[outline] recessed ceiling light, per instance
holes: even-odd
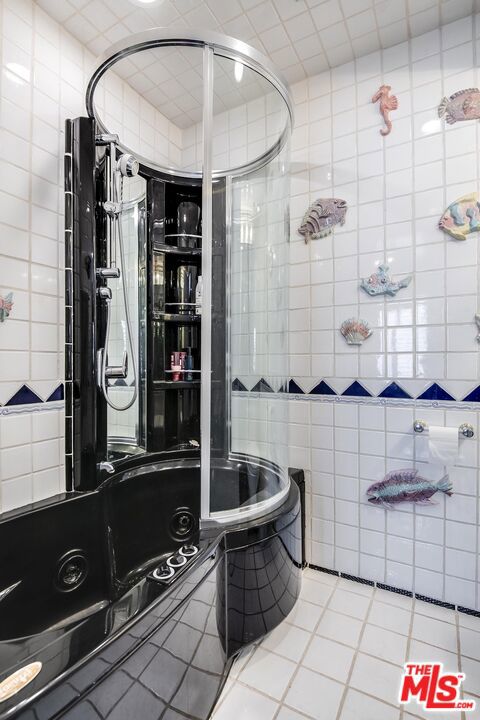
[[[136,4],[152,4],[160,1],[158,0],[130,0],[132,1]]]

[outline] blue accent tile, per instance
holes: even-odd
[[[235,391],[240,391],[244,392],[248,390],[247,389],[243,383],[237,378],[235,378],[232,383],[232,390]]]
[[[266,382],[264,378],[261,378],[252,389],[251,392],[266,392],[273,393],[273,389],[271,387],[268,382]]]
[[[416,399],[421,400],[430,400],[451,401],[455,401],[455,398],[453,397],[440,386],[436,383],[434,383]]]
[[[27,404],[41,403],[43,402],[38,395],[31,390],[27,385],[23,385],[10,399],[6,404],[6,406],[20,405]]]
[[[480,386],[477,386],[474,390],[469,393],[464,399],[463,397],[463,401],[468,402],[480,402]]]
[[[411,399],[412,396],[409,394],[401,387],[395,382],[392,382],[380,393],[378,397],[386,398],[405,399]]]
[[[288,387],[288,392],[291,394],[305,394],[303,389],[292,379],[290,379]]]
[[[371,393],[362,385],[356,380],[342,393],[342,396],[367,397],[372,397]]]
[[[336,392],[323,380],[315,386],[310,392],[309,394],[330,395],[336,396]]]
[[[63,384],[60,384],[51,394],[47,399],[46,403],[47,402],[59,401],[64,400],[64,389]]]
[[[283,382],[281,386],[279,387],[278,392],[281,393],[287,393],[288,391],[288,382]]]

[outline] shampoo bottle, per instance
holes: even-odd
[[[196,314],[201,316],[202,312],[202,304],[203,286],[203,282],[201,274],[198,278],[196,288],[196,295],[195,299],[196,305]]]
[[[190,346],[186,348],[185,368],[186,371],[184,379],[187,381],[193,381],[193,373],[187,371],[193,370],[194,366],[193,361],[192,350]]]

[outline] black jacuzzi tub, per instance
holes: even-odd
[[[293,482],[283,504],[262,518],[199,530],[199,461],[177,461],[125,468],[106,479],[97,492],[67,495],[54,502],[42,503],[21,514],[11,513],[0,521],[0,683],[30,663],[40,662],[43,667],[35,679],[14,695],[0,703],[0,720],[12,717],[33,720],[106,717],[105,699],[112,696],[110,685],[128,687],[126,700],[116,699],[114,719],[131,720],[132,707],[145,700],[154,719],[207,718],[226,677],[231,660],[239,650],[275,627],[291,610],[299,593],[301,564],[301,518],[298,488]],[[152,580],[152,572],[185,545],[193,545],[199,550],[166,584]],[[157,685],[166,674],[170,679],[166,689]],[[192,637],[199,641],[191,654]],[[169,693],[176,681],[179,692]]]

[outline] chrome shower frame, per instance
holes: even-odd
[[[158,27],[130,35],[114,44],[99,58],[94,69],[86,90],[86,107],[89,116],[95,118],[101,134],[109,132],[99,117],[94,100],[95,89],[105,73],[119,61],[140,51],[163,47],[176,46],[209,48],[217,55],[241,63],[269,81],[283,98],[287,106],[292,127],[294,120],[293,100],[286,82],[273,65],[269,58],[247,44],[234,38],[210,31],[195,32]],[[224,171],[211,173],[213,178],[244,175],[264,166],[281,151],[288,139],[291,127],[287,124],[277,142],[262,155],[249,163]],[[143,165],[171,175],[178,175],[178,170],[160,165],[144,157],[120,142],[117,147],[123,152],[134,154]],[[197,179],[203,177],[201,172],[182,172],[183,177]],[[211,78],[204,78],[205,92],[213,93],[213,87],[208,85],[213,82],[213,74]],[[205,128],[205,133],[212,128]]]
[[[213,180],[225,178],[228,184],[234,178],[262,169],[281,152],[289,139],[294,120],[293,102],[287,83],[268,58],[244,42],[218,33],[207,31],[196,32],[190,30],[159,27],[130,35],[114,44],[98,59],[86,90],[86,106],[89,117],[95,119],[99,132],[108,134],[108,130],[101,120],[94,101],[95,90],[105,73],[123,59],[142,51],[165,47],[188,47],[203,50],[203,153],[202,171],[196,172],[181,170],[182,177],[187,179],[202,180],[203,230],[202,235],[203,279],[202,341],[201,360],[201,436],[210,438],[211,406],[211,390],[210,383],[212,367],[211,332],[212,315],[210,302],[212,287],[212,225],[211,221]],[[288,113],[283,129],[277,139],[267,150],[252,161],[226,170],[214,171],[212,165],[214,56],[238,62],[250,69],[269,82],[284,100]],[[283,503],[290,490],[288,475],[285,467],[287,485],[272,498],[258,503],[254,507],[210,514],[210,491],[211,455],[209,442],[201,442],[201,521],[203,526],[231,523],[232,517],[252,519],[275,509]],[[119,142],[117,146],[120,152],[134,154],[142,165],[170,176],[178,176],[179,169],[161,165]],[[230,238],[230,227],[226,235]]]

